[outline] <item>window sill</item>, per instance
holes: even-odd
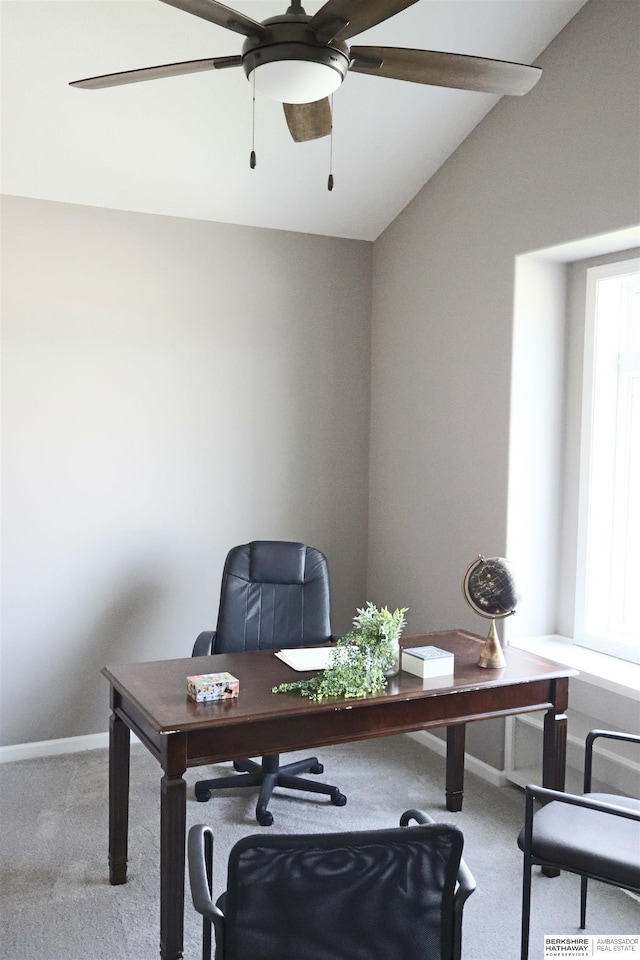
[[[640,665],[626,661],[581,647],[568,638],[557,635],[550,635],[511,640],[509,645],[519,649],[545,657],[579,670],[581,680],[620,695],[637,699],[640,692]]]

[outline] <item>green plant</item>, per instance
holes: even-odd
[[[405,624],[407,608],[397,609],[392,613],[386,607],[379,609],[369,601],[365,608],[358,608],[351,631],[338,640],[331,659],[331,665],[319,675],[311,679],[280,684],[272,689],[275,694],[296,691],[314,701],[320,701],[329,697],[359,698],[382,691],[387,683],[385,672],[396,656],[398,642]]]

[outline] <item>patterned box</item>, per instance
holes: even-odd
[[[239,693],[239,680],[227,672],[221,672],[187,677],[188,693],[189,697],[197,702],[212,701],[222,699],[237,698]]]

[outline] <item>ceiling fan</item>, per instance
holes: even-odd
[[[258,22],[214,0],[161,0],[177,8],[242,35],[246,38],[240,54],[236,55],[168,64],[93,77],[72,82],[70,86],[95,89],[160,78],[241,66],[256,91],[283,103],[286,120],[294,142],[310,140],[331,134],[332,121],[329,97],[341,84],[349,71],[419,83],[498,94],[524,95],[533,87],[541,75],[541,69],[533,66],[466,55],[416,49],[370,46],[348,46],[345,41],[404,10],[418,0],[328,0],[312,17],[306,14],[299,0],[293,0],[285,14]]]

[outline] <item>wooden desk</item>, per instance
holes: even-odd
[[[385,694],[360,700],[333,700],[314,704],[296,694],[272,695],[271,687],[295,675],[270,651],[113,666],[102,671],[110,683],[111,705],[109,763],[109,864],[111,884],[126,883],[128,830],[130,729],[136,734],[162,766],[160,861],[161,866],[160,953],[163,960],[181,960],[183,953],[186,787],[183,775],[189,766],[324,746],[442,726],[447,726],[446,803],[449,811],[461,810],[463,794],[465,723],[525,712],[544,710],[543,786],[564,789],[568,679],[577,671],[524,652],[506,648],[506,667],[497,671],[476,666],[483,639],[459,630],[403,638],[403,647],[433,644],[455,653],[455,676],[424,681],[404,672],[390,680]],[[186,677],[190,675],[227,670],[240,680],[239,699],[198,704],[188,699]],[[215,817],[215,801],[206,811]]]

